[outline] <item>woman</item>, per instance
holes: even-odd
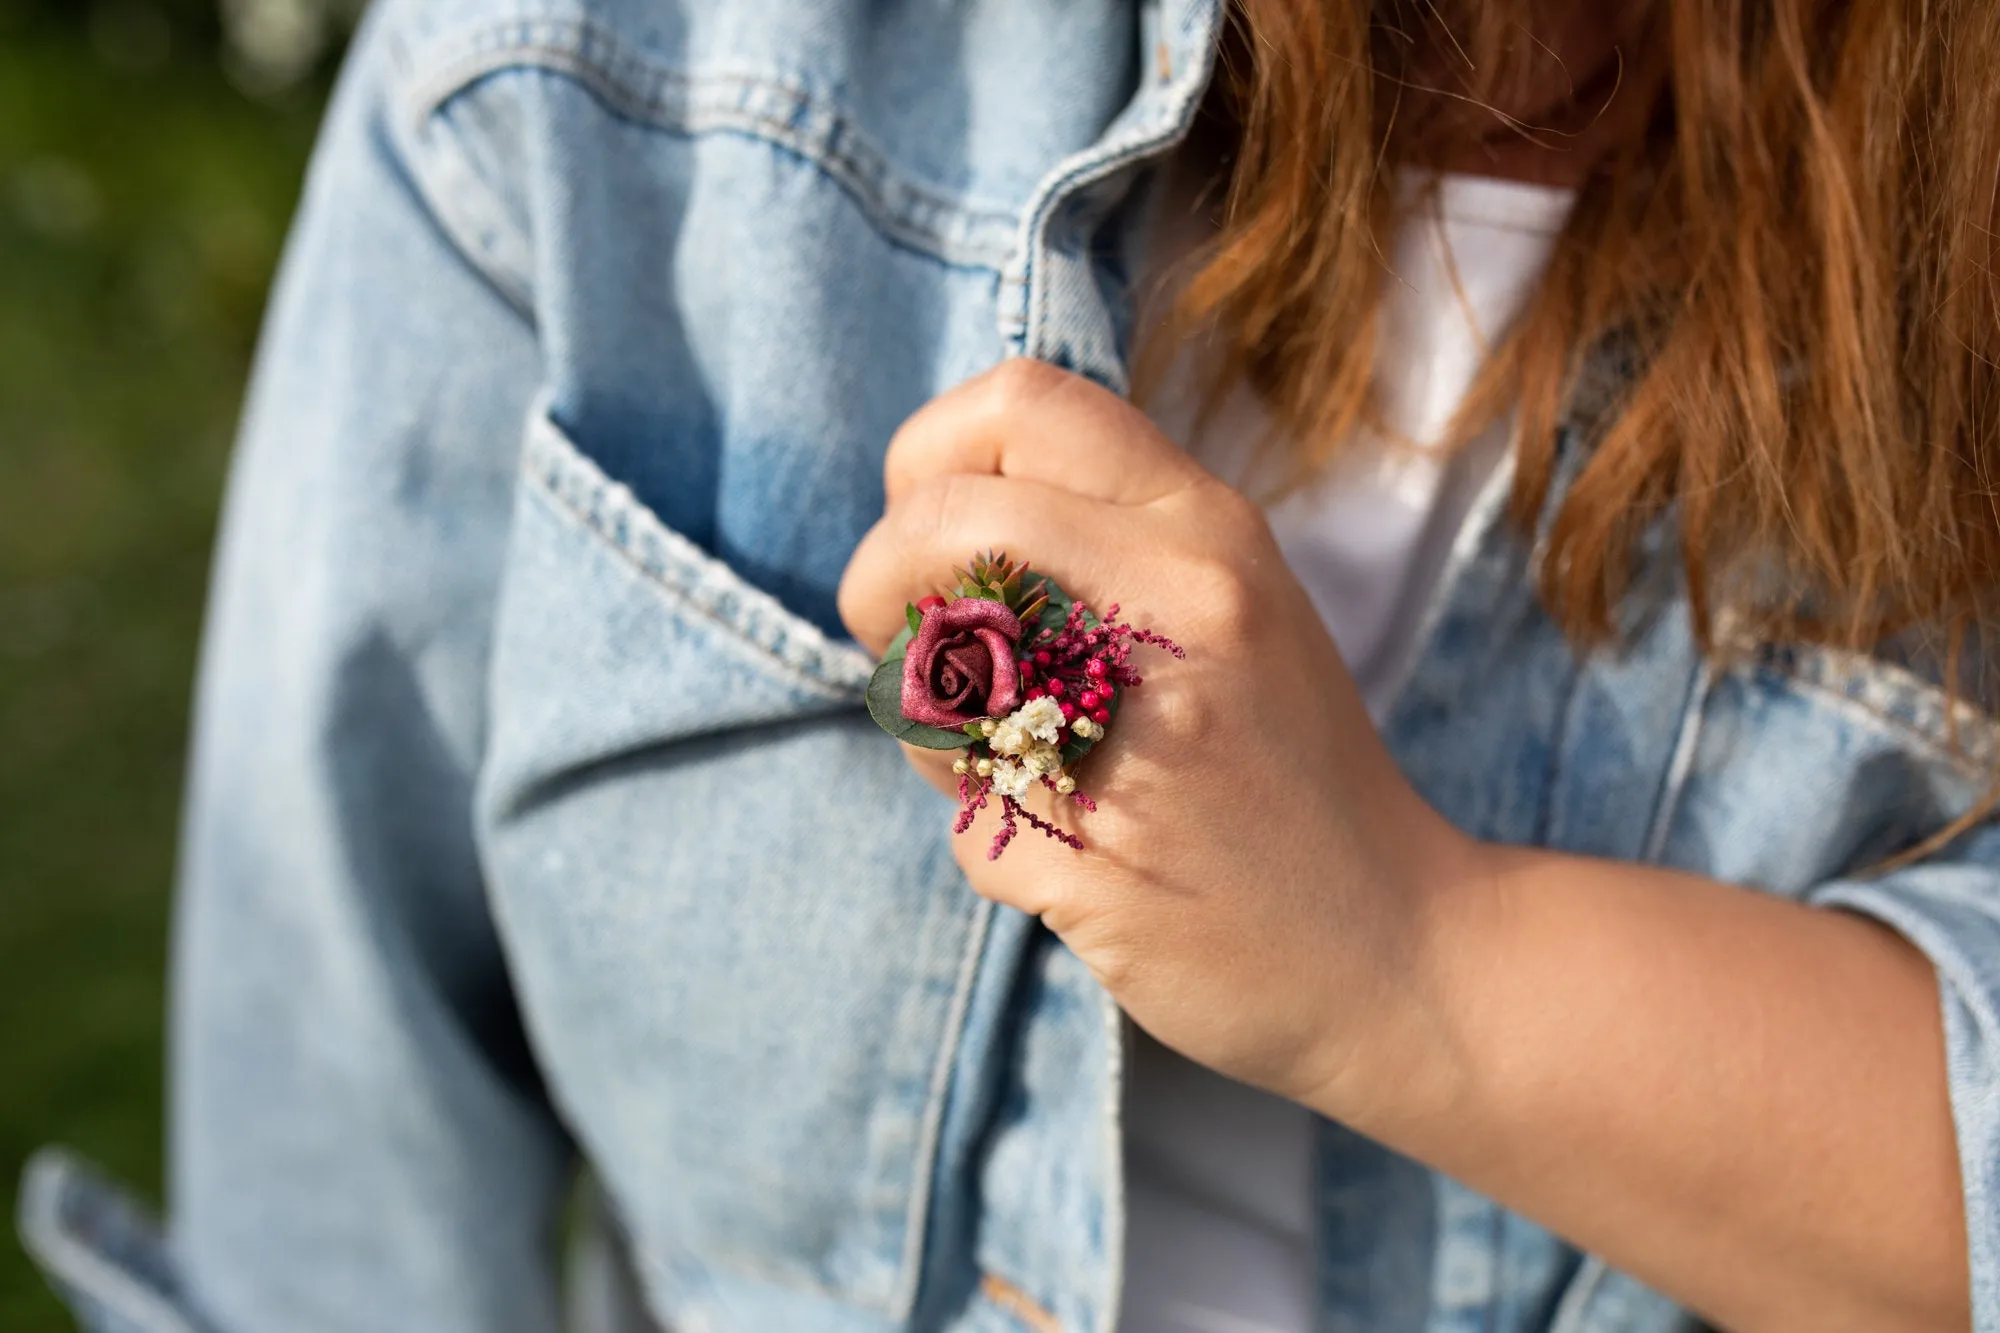
[[[374,14],[339,97],[274,312],[232,494],[203,687],[178,944],[173,1229],[159,1250],[60,1159],[29,1180],[28,1238],[103,1327],[537,1329],[558,1320],[552,1233],[576,1162],[592,1170],[651,1321],[687,1330],[1666,1329],[2000,1328],[2000,1224],[1993,1212],[2000,880],[1979,638],[2000,541],[1991,503],[1995,110],[1983,73],[2000,31],[1986,6],[1473,5],[1213,4],[673,8],[636,0],[389,1]],[[952,842],[935,759],[907,767],[856,706],[875,652],[946,568],[1001,546],[1188,648],[1133,693],[1100,760],[1084,853],[1026,838],[989,864],[983,827]],[[1152,419],[1119,395],[1139,337],[1150,347]]]

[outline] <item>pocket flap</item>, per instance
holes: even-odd
[[[835,640],[663,522],[624,486],[606,476],[544,413],[535,413],[524,441],[523,469],[495,634],[490,778],[515,787],[659,744],[849,710],[859,716],[872,662],[856,645]]]

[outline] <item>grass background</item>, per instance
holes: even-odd
[[[207,0],[0,0],[0,1179],[9,1198],[26,1153],[47,1140],[69,1143],[157,1201],[160,1187],[163,994],[171,872],[186,720],[208,552],[226,457],[261,308],[324,96],[331,52],[282,92],[233,57]],[[52,1333],[72,1327],[12,1238],[0,1246],[0,1330]]]

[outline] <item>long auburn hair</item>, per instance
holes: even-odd
[[[1955,690],[1964,635],[1987,621],[2000,575],[2000,288],[1996,272],[1996,188],[2000,188],[2000,5],[1988,0],[1653,0],[1625,43],[1614,104],[1629,126],[1591,169],[1537,296],[1497,348],[1457,422],[1461,440],[1510,409],[1518,414],[1514,510],[1524,522],[1540,515],[1552,492],[1557,432],[1590,349],[1614,341],[1637,367],[1543,530],[1542,593],[1552,615],[1581,644],[1613,635],[1642,532],[1671,512],[1699,636],[1712,649],[1719,615],[1751,633],[1865,650],[1902,631],[1935,633]],[[1397,168],[1441,165],[1499,124],[1492,108],[1554,54],[1536,39],[1551,0],[1234,0],[1214,96],[1228,143],[1220,228],[1168,312],[1160,345],[1200,332],[1218,349],[1217,383],[1254,382],[1303,463],[1318,462],[1367,417],[1377,308]],[[1571,114],[1603,114],[1598,91],[1579,90]],[[1570,128],[1513,124],[1508,132],[1564,136]]]

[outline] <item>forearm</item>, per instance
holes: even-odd
[[[1966,1239],[1936,982],[1924,956],[1879,925],[1686,874],[1521,849],[1477,849],[1468,880],[1439,896],[1436,985],[1425,985],[1426,1025],[1450,1035],[1443,1048],[1385,1053],[1330,1089],[1318,1108],[1524,1213],[1732,1329],[1942,1329],[1968,1326]]]

